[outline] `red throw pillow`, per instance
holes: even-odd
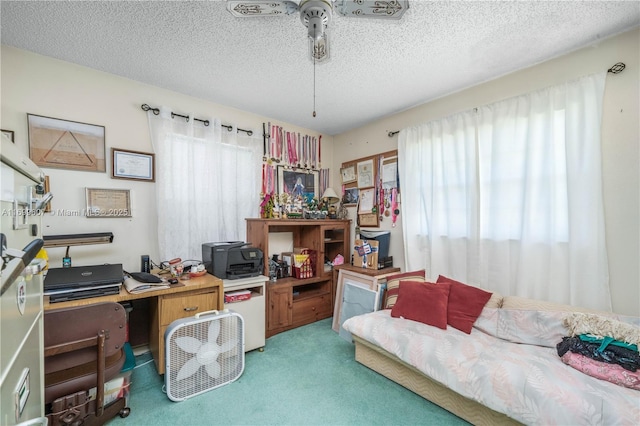
[[[385,301],[383,309],[390,309],[395,305],[398,294],[398,290],[399,284],[401,280],[408,280],[425,282],[425,270],[420,270],[418,271],[406,272],[388,276],[386,279],[386,285],[387,287],[384,301]]]
[[[450,284],[450,290],[447,311],[447,323],[453,327],[470,335],[474,323],[491,297],[492,293],[483,290],[451,279],[440,275],[437,280],[437,285],[446,284]]]
[[[400,281],[397,300],[391,311],[391,316],[396,318],[401,317],[405,319],[421,322],[430,325],[443,329],[447,329],[447,308],[449,293],[449,287],[446,283],[437,285],[416,281]]]

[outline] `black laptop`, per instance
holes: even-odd
[[[124,274],[122,264],[108,264],[104,265],[81,266],[66,268],[50,268],[47,273],[44,283],[44,289],[45,293],[53,290],[69,289],[69,290],[102,286],[121,284],[124,280]]]
[[[65,289],[44,294],[49,295],[49,303],[63,302],[88,298],[99,297],[109,295],[116,295],[120,293],[122,283],[114,284],[89,288]]]

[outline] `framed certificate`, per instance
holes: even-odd
[[[356,181],[355,165],[350,165],[352,166],[345,167],[341,169],[342,183],[344,184],[354,182]]]
[[[103,218],[108,217],[132,217],[131,210],[130,190],[126,189],[108,189],[86,188],[86,217],[93,218],[99,217]]]
[[[111,148],[112,156],[112,178],[122,179],[141,180],[151,182],[155,182],[155,155],[152,153],[146,153],[115,148]]]
[[[357,163],[357,184],[358,188],[364,188],[373,187],[375,184],[375,179],[374,164],[372,159],[368,160]]]

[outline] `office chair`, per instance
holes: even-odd
[[[118,375],[126,359],[124,348],[126,337],[126,315],[124,307],[114,302],[109,302],[83,306],[44,311],[44,330],[45,412],[50,425],[101,425],[116,415],[126,417],[129,413],[125,398],[120,398],[104,406],[104,384]]]

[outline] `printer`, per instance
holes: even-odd
[[[250,243],[238,241],[230,242],[215,242],[202,244],[202,256],[207,272],[221,279],[236,279],[252,277],[262,274],[264,265],[263,256],[263,252],[259,249],[254,247],[250,247]]]

